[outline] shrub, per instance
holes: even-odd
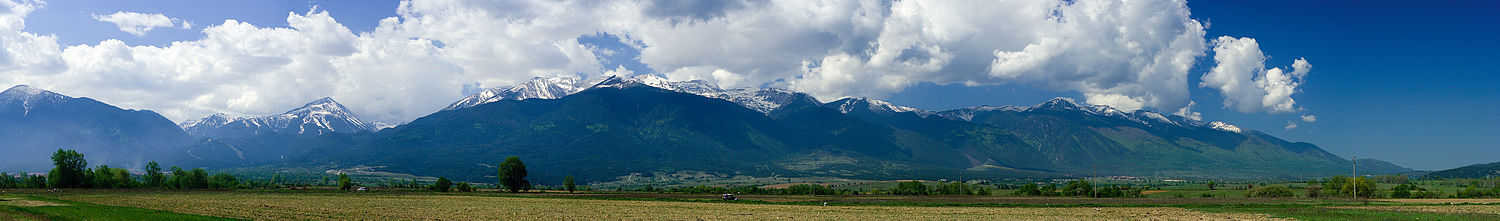
[[[430,188],[435,191],[442,192],[447,192],[451,189],[452,183],[452,182],[444,177],[440,177]]]
[[[1267,185],[1253,188],[1247,193],[1249,196],[1256,197],[1293,197],[1295,194],[1291,189],[1285,186],[1277,185]]]
[[[911,181],[909,182],[903,182],[899,184],[896,188],[892,190],[892,193],[896,195],[928,195],[927,186],[918,181]]]

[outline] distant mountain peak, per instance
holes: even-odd
[[[269,132],[293,134],[315,135],[333,132],[347,133],[373,131],[378,129],[377,125],[387,126],[361,120],[351,111],[346,107],[330,97],[324,97],[307,103],[300,107],[278,115],[248,118],[230,118],[222,113],[209,116],[195,122],[186,122],[180,125],[188,132],[193,135],[219,138],[247,136]]]
[[[884,115],[900,113],[912,113],[924,117],[936,114],[935,112],[928,111],[910,107],[897,105],[881,100],[862,97],[850,97],[827,103],[823,106],[834,109],[846,114],[860,110],[864,110]]]
[[[31,87],[27,85],[17,85],[4,91],[5,94],[18,94],[31,95],[35,95],[43,93],[48,92],[48,91],[37,88]]]
[[[48,98],[73,98],[50,91],[26,85],[16,85],[0,93],[0,99],[7,100],[21,99],[23,98],[27,99]]]
[[[347,108],[330,97],[324,97],[305,104],[303,106],[284,113],[285,114],[299,115],[306,114],[341,114],[352,115]]]
[[[201,119],[189,120],[179,124],[180,127],[185,128],[189,128],[203,126],[215,127],[222,126],[231,122],[239,118],[231,118],[223,113],[217,113]]]
[[[610,76],[593,86],[597,88],[626,88],[642,86],[647,86],[670,90],[676,89],[670,84],[675,83],[663,78],[649,74],[643,74],[629,77],[615,76]]]
[[[1071,109],[1076,110],[1081,109],[1085,106],[1076,102],[1074,99],[1066,97],[1055,97],[1032,107],[1039,109]]]
[[[502,100],[547,99],[555,99],[578,92],[594,84],[589,84],[582,79],[574,76],[560,76],[551,78],[543,77],[535,77],[525,82],[515,85],[495,87],[472,95],[455,102],[442,110],[452,110],[465,108]]]
[[[1214,129],[1223,131],[1228,132],[1238,133],[1242,133],[1244,131],[1240,127],[1220,121],[1215,121],[1208,123],[1209,127]]]

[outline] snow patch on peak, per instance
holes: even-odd
[[[555,99],[581,91],[589,86],[594,85],[574,76],[559,76],[550,78],[536,77],[517,85],[496,87],[477,93],[451,104],[442,110],[452,110],[466,108],[503,100],[548,99]]]
[[[832,102],[827,105],[833,105],[835,109],[846,114],[862,106],[873,112],[889,114],[894,113],[900,113],[909,112],[917,114],[924,117],[933,114],[933,113],[915,108],[897,105],[885,101],[861,97],[856,98],[847,98]]]
[[[948,110],[935,113],[940,116],[951,120],[968,121],[972,121],[974,116],[980,113],[996,111],[1002,111],[1017,112],[1027,110],[1026,107],[1007,105],[998,107],[994,106],[983,105],[976,107],[968,107]]]
[[[1221,121],[1213,121],[1208,124],[1209,127],[1214,129],[1228,132],[1239,133],[1243,132],[1241,128],[1237,126],[1225,123]]]
[[[66,99],[71,97],[66,96],[42,89],[25,85],[18,85],[1,92],[0,93],[0,100],[27,100],[50,99]]]
[[[5,91],[7,94],[11,93],[15,93],[27,95],[39,95],[48,91],[26,85],[17,85]]]

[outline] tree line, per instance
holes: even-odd
[[[1056,183],[1049,183],[1045,186],[1034,183],[1028,183],[1013,191],[1011,195],[1026,196],[1065,196],[1086,197],[1109,198],[1134,197],[1143,197],[1142,193],[1147,187],[1135,187],[1123,185],[1105,185],[1096,187],[1090,182],[1083,180],[1074,180],[1068,182],[1060,188]]]
[[[88,163],[82,154],[72,150],[60,149],[50,157],[55,167],[44,175],[37,174],[17,176],[7,173],[0,173],[0,188],[50,188],[54,189],[111,188],[159,188],[182,189],[232,189],[247,186],[234,176],[227,174],[211,174],[200,168],[188,170],[174,166],[164,171],[156,161],[147,162],[144,175],[136,176],[123,168],[113,168],[106,165],[99,165],[94,168],[89,168]]]

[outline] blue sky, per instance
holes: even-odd
[[[1191,100],[1205,120],[1228,122],[1291,140],[1311,142],[1339,155],[1375,158],[1418,169],[1441,169],[1500,160],[1500,92],[1500,42],[1500,4],[1492,1],[1450,1],[1428,2],[1385,1],[1192,1],[1187,3],[1192,19],[1205,25],[1203,41],[1210,42],[1220,36],[1254,39],[1265,56],[1264,67],[1288,69],[1300,57],[1313,66],[1294,94],[1296,112],[1242,111],[1224,105],[1226,91],[1199,85],[1216,64],[1212,42],[1186,71],[1186,98],[1144,105],[1146,109],[1176,108]],[[1031,105],[1053,97],[1090,98],[1088,91],[1115,93],[1149,99],[1161,90],[1133,91],[1070,85],[1067,76],[1020,77],[991,81],[964,74],[989,63],[994,57],[965,60],[962,56],[993,56],[992,51],[965,51],[954,46],[993,46],[999,51],[1018,51],[1031,40],[1015,40],[1017,44],[988,45],[974,42],[938,42],[927,46],[941,46],[959,58],[947,61],[949,65],[935,70],[872,65],[875,55],[859,45],[861,31],[798,33],[798,27],[786,27],[788,35],[760,36],[752,32],[738,37],[790,39],[763,46],[714,45],[728,52],[717,54],[682,49],[715,49],[681,42],[699,42],[650,32],[657,29],[615,27],[608,23],[580,28],[517,26],[509,28],[563,36],[541,52],[512,55],[490,50],[456,50],[492,39],[482,36],[444,35],[441,31],[413,32],[397,37],[455,51],[493,53],[480,55],[541,64],[514,68],[518,74],[474,73],[488,66],[463,63],[464,54],[440,56],[457,60],[452,65],[418,68],[422,70],[454,70],[452,84],[495,86],[546,73],[573,72],[596,75],[622,67],[635,73],[658,73],[675,79],[704,78],[740,86],[790,87],[828,96],[874,96],[904,105],[933,110],[983,105]],[[24,32],[55,35],[61,47],[96,44],[112,38],[133,46],[170,47],[173,42],[203,40],[206,28],[233,19],[263,28],[289,28],[288,15],[314,17],[308,13],[314,6],[357,35],[378,29],[381,19],[397,16],[398,1],[53,1],[26,16]],[[222,94],[238,87],[181,91],[190,94],[172,103],[152,103],[89,93],[87,89],[72,89],[83,96],[103,97],[105,101],[159,110],[171,105],[206,105],[187,110],[161,112],[178,120],[217,111],[250,114],[275,112],[302,99],[332,95],[359,111],[398,121],[442,107],[422,100],[454,100],[468,91],[434,83],[434,88],[454,88],[417,97],[410,102],[360,99],[371,96],[356,89],[329,89],[296,93]],[[665,9],[646,8],[642,14],[676,20],[677,24],[649,23],[676,35],[703,34],[685,26],[713,24],[694,20],[721,15],[724,19],[745,18],[752,27],[762,18],[734,12],[752,6],[707,4]],[[921,72],[901,86],[881,88],[879,82],[833,83],[814,82],[811,72],[827,75],[837,70],[806,71],[797,62],[819,69],[840,61],[839,52],[853,54],[855,70],[874,74],[854,76],[861,79]],[[117,25],[94,18],[122,11],[164,15],[193,24],[191,28],[161,27],[139,36],[118,30]],[[488,10],[486,15],[537,24],[548,20],[545,11],[510,10],[514,5],[473,5]],[[521,32],[473,32],[518,35],[493,38],[498,42],[521,42],[511,48],[538,45]],[[245,97],[275,98],[287,101],[270,105],[233,105]],[[573,44],[589,48],[597,59],[579,57],[563,48]],[[1064,66],[1100,61],[1085,59],[1053,61]],[[940,84],[926,79],[945,79],[949,82],[976,81],[978,85]],[[854,44],[823,44],[815,39],[837,38]],[[52,79],[57,90],[70,91],[68,81]],[[412,7],[413,14],[435,15],[430,8]],[[695,69],[733,71],[730,78]],[[1126,81],[1117,83],[1152,88],[1155,83]],[[917,61],[941,56],[902,54]],[[1017,71],[1023,76],[1058,68]],[[1007,38],[982,31],[980,37]],[[1301,120],[1310,114],[1316,121]],[[147,90],[135,87],[115,90]],[[981,66],[961,66],[978,62]]]

